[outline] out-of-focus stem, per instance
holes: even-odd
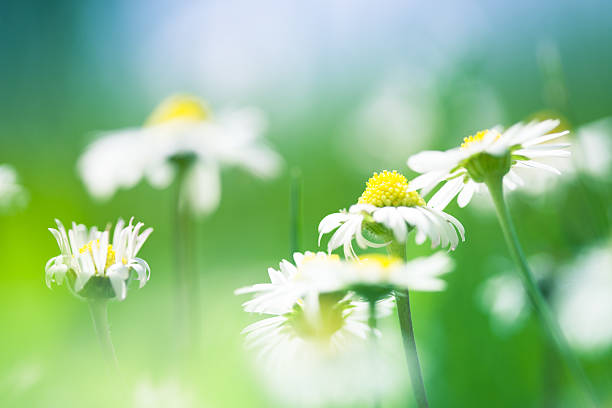
[[[178,317],[182,339],[182,344],[190,354],[198,345],[201,325],[200,320],[199,279],[195,263],[195,231],[194,226],[195,222],[190,205],[187,200],[186,185],[188,174],[192,165],[193,159],[189,157],[181,157],[174,160],[177,169],[176,182],[175,213],[175,243],[177,283],[177,293],[176,297]]]
[[[536,281],[529,267],[517,236],[503,193],[503,182],[501,177],[492,177],[485,181],[490,193],[496,209],[498,219],[508,248],[514,261],[518,267],[523,285],[542,325],[564,360],[575,378],[583,389],[593,407],[598,407],[599,405],[595,392],[578,359],[571,349],[562,331],[537,285]]]
[[[398,315],[405,353],[409,372],[413,391],[419,408],[427,408],[428,404],[426,392],[419,360],[412,321],[408,290],[397,290],[395,294]],[[406,261],[406,248],[405,243],[400,243],[393,239],[388,248],[390,254]]]
[[[99,341],[103,355],[114,378],[119,372],[119,367],[114,348],[110,334],[110,327],[108,321],[107,305],[108,301],[106,300],[89,300],[88,304],[95,331]]]
[[[301,238],[302,224],[302,174],[300,168],[293,168],[291,172],[290,203],[290,260],[294,253],[300,251],[301,247],[300,236]]]

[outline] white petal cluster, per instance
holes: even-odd
[[[254,293],[254,298],[244,303],[245,311],[270,315],[244,328],[247,348],[257,351],[257,368],[263,372],[262,381],[281,399],[291,404],[319,405],[333,403],[353,403],[367,401],[376,395],[386,394],[398,384],[393,381],[400,377],[395,370],[393,359],[385,359],[380,351],[374,352],[367,340],[372,331],[367,323],[369,315],[368,303],[359,300],[351,293],[338,291],[343,285],[359,280],[357,273],[350,281],[338,275],[346,262],[324,253],[294,254],[295,264],[283,260],[278,269],[269,268],[270,283],[259,284],[237,290],[237,294]],[[393,307],[393,298],[386,298],[376,303],[376,316],[381,318],[390,314]],[[372,369],[378,372],[376,378],[371,377]],[[324,278],[328,273],[337,277],[329,279]],[[380,336],[377,330],[374,335]]]
[[[270,283],[257,284],[236,290],[236,294],[254,293],[254,298],[243,304],[245,311],[255,313],[284,314],[291,310],[300,298],[315,298],[322,293],[347,293],[357,286],[381,286],[389,289],[389,296],[392,289],[405,289],[423,291],[441,291],[447,286],[440,276],[452,270],[452,261],[446,253],[437,253],[431,256],[418,258],[405,262],[380,255],[365,256],[357,260],[341,260],[338,256],[317,252],[294,253],[295,265],[285,260],[281,261],[278,269],[268,268]]]
[[[60,221],[56,219],[57,229],[49,227],[58,244],[61,254],[49,260],[45,267],[47,287],[53,283],[61,286],[66,280],[70,289],[78,296],[92,277],[108,278],[116,299],[123,300],[127,294],[127,283],[132,277],[132,271],[142,288],[150,278],[150,269],[146,261],[136,257],[139,251],[153,229],[148,228],[141,232],[144,224],[140,222],[133,226],[133,218],[126,227],[124,220],[119,219],[115,227],[111,242],[109,235],[109,230],[101,231],[96,227],[89,228],[82,224],[73,223],[72,228],[67,231]],[[74,274],[74,284],[70,281],[68,274],[71,270]]]
[[[445,151],[424,151],[412,156],[408,160],[408,166],[413,170],[422,174],[411,181],[411,187],[421,190],[421,194],[426,195],[440,183],[445,183],[431,198],[428,203],[432,208],[443,210],[456,196],[459,207],[464,207],[469,203],[474,193],[484,186],[472,179],[464,165],[467,160],[481,153],[486,153],[496,157],[511,154],[512,161],[511,170],[503,177],[504,187],[512,190],[524,185],[524,180],[512,169],[521,168],[543,170],[559,174],[559,170],[538,160],[546,158],[567,157],[571,154],[567,149],[570,145],[566,143],[547,143],[566,135],[568,131],[551,133],[559,124],[559,120],[546,120],[539,122],[535,121],[527,124],[517,123],[503,132],[500,127],[487,130],[483,137],[465,143],[460,147]]]
[[[318,227],[319,235],[319,245],[323,235],[335,231],[328,243],[328,253],[342,245],[346,258],[355,258],[356,254],[352,245],[353,238],[361,248],[386,246],[388,243],[381,244],[375,243],[365,238],[363,234],[364,223],[368,217],[392,231],[394,239],[401,243],[406,242],[408,234],[412,229],[416,229],[415,239],[418,245],[424,243],[427,238],[431,241],[432,248],[440,246],[444,248],[449,246],[452,251],[457,247],[460,238],[465,241],[465,230],[461,223],[454,217],[442,211],[429,206],[399,207],[378,207],[368,204],[354,204],[347,211],[331,214],[323,218]]]
[[[92,195],[100,199],[109,199],[117,190],[132,188],[145,177],[155,188],[166,188],[174,178],[176,170],[170,161],[174,158],[187,155],[196,159],[187,176],[186,200],[198,214],[208,214],[217,208],[220,198],[220,169],[225,166],[238,166],[261,178],[275,177],[281,166],[281,157],[261,140],[266,124],[261,111],[251,108],[244,108],[220,113],[211,118],[199,120],[176,118],[152,125],[103,133],[97,140],[90,144],[79,160],[78,169],[87,188]]]
[[[15,206],[23,206],[27,200],[27,194],[24,188],[19,184],[18,180],[17,173],[13,167],[3,163],[0,167],[0,210],[7,210]]]

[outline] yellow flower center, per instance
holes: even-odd
[[[156,107],[145,123],[145,126],[150,126],[162,124],[178,120],[190,122],[197,122],[206,120],[210,118],[210,110],[202,100],[190,95],[175,95],[168,98]]]
[[[358,200],[359,204],[370,204],[379,207],[392,206],[396,207],[403,206],[425,206],[425,202],[421,196],[415,191],[409,191],[409,186],[406,177],[396,171],[388,172],[386,170],[380,173],[376,173],[367,181],[365,190]]]
[[[83,246],[83,247],[79,249],[79,254],[88,253],[93,257],[93,253],[94,247],[96,250],[100,248],[100,239],[95,240],[91,241]],[[104,269],[105,270],[116,262],[116,254],[111,244],[108,244],[106,263]],[[123,257],[122,262],[123,264],[127,264],[127,260]],[[104,271],[97,271],[98,273],[102,273]]]
[[[390,256],[382,254],[366,254],[368,255],[363,255],[359,257],[360,264],[372,264],[380,267],[386,269],[401,262],[400,258],[394,256]]]
[[[460,148],[464,149],[468,147],[473,144],[476,144],[482,142],[485,137],[490,131],[489,129],[485,129],[478,132],[474,135],[471,135],[467,137],[464,137],[463,141],[460,147]],[[496,140],[501,136],[498,132],[494,140]]]
[[[287,314],[289,321],[298,336],[325,345],[329,344],[334,334],[343,328],[345,324],[346,310],[352,308],[350,302],[346,301],[342,301],[342,296],[334,293],[327,293],[325,294],[319,294],[319,308],[317,316],[312,316],[309,319],[304,309],[304,302],[299,300],[291,312]]]

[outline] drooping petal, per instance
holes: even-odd
[[[455,167],[460,156],[459,150],[455,149],[445,151],[423,151],[414,155],[410,156],[407,162],[408,167],[414,171],[420,173],[424,173],[437,170],[446,170]]]
[[[457,202],[460,208],[464,208],[471,200],[476,189],[476,182],[470,179],[463,187],[457,198]]]
[[[439,210],[443,210],[450,202],[461,190],[465,185],[462,178],[455,178],[445,183],[432,197],[428,202],[428,206]]]
[[[382,224],[386,227],[392,230],[395,238],[399,242],[406,242],[407,230],[406,223],[400,212],[398,212],[396,207],[384,207],[377,210],[373,213],[373,219],[377,222]]]
[[[201,215],[208,214],[216,209],[220,201],[221,191],[221,187],[219,166],[210,160],[205,161],[199,160],[193,167],[187,178],[185,191],[187,195],[185,198],[196,212]]]

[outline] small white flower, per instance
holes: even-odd
[[[429,206],[442,211],[456,195],[459,207],[465,207],[470,201],[474,193],[483,188],[483,179],[474,179],[475,175],[468,168],[473,161],[484,154],[494,157],[502,158],[509,155],[509,167],[503,178],[504,187],[512,190],[524,184],[524,180],[515,173],[514,168],[538,169],[560,174],[559,170],[538,160],[545,158],[567,157],[571,154],[567,149],[570,145],[566,143],[547,143],[566,135],[568,131],[551,133],[559,124],[559,120],[545,120],[540,122],[518,123],[503,132],[500,128],[487,129],[472,136],[466,137],[460,147],[445,151],[424,151],[412,156],[408,160],[408,165],[412,170],[423,174],[412,180],[411,186],[426,195],[442,182],[446,183],[430,199]]]
[[[119,219],[115,227],[111,243],[109,239],[109,229],[100,232],[97,227],[88,228],[84,225],[73,223],[71,229],[67,231],[59,220],[56,220],[58,229],[48,228],[56,240],[60,249],[61,254],[49,260],[45,267],[47,286],[51,288],[52,282],[60,286],[66,281],[70,290],[79,297],[88,298],[104,297],[124,300],[127,294],[127,284],[134,278],[139,281],[139,286],[143,287],[150,277],[150,269],[145,260],[135,257],[153,229],[148,228],[140,232],[144,224],[140,222],[132,226],[133,217],[126,227],[123,220]],[[95,282],[89,285],[93,278]]]
[[[328,243],[328,251],[330,252],[343,245],[345,257],[350,258],[357,257],[352,245],[353,238],[361,248],[385,246],[389,243],[377,244],[367,239],[363,233],[363,229],[376,229],[378,225],[392,232],[394,239],[401,243],[406,242],[408,234],[412,229],[416,229],[416,242],[421,245],[428,237],[431,241],[433,248],[438,246],[445,247],[449,246],[453,251],[459,243],[459,235],[463,241],[465,231],[461,223],[454,217],[442,211],[429,207],[407,181],[405,177],[395,171],[391,172],[385,171],[380,174],[376,173],[367,183],[367,187],[357,203],[351,206],[348,211],[344,210],[324,217],[319,225],[319,245],[323,235],[336,230]],[[377,231],[371,231],[376,235]]]
[[[131,188],[145,177],[155,188],[166,188],[174,178],[176,159],[195,160],[187,176],[185,198],[192,208],[200,214],[210,213],[216,208],[220,199],[220,169],[225,166],[240,166],[258,177],[267,178],[277,175],[282,162],[280,156],[259,139],[266,126],[261,112],[251,108],[222,112],[213,116],[203,101],[188,95],[176,95],[165,100],[151,115],[143,127],[107,132],[90,145],[79,160],[78,168],[87,188],[92,195],[101,199],[108,199],[120,188]]]
[[[18,182],[17,174],[14,168],[6,164],[2,164],[0,167],[0,210],[5,211],[13,207],[21,207],[25,205],[28,199],[26,191]]]

